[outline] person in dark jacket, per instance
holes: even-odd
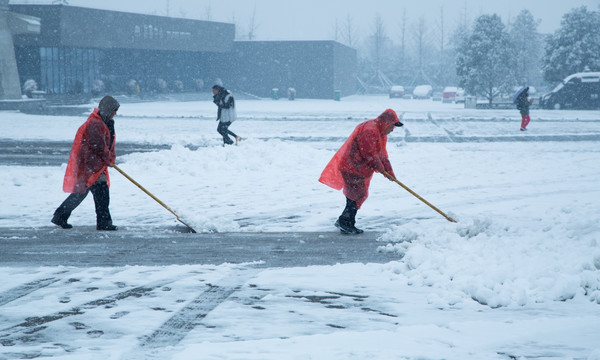
[[[237,118],[234,98],[230,91],[219,85],[215,85],[212,87],[213,95],[213,102],[218,106],[217,117],[217,121],[219,121],[217,129],[218,133],[223,137],[224,144],[233,144],[233,140],[229,136],[229,135],[233,136],[236,140],[237,143],[243,139],[231,131],[229,127]]]
[[[364,232],[355,226],[357,212],[368,196],[368,189],[374,172],[379,172],[391,181],[395,180],[395,175],[388,157],[386,146],[387,142],[387,136],[397,127],[403,126],[394,110],[387,109],[375,119],[366,121],[358,125],[349,137],[335,154],[323,171],[319,179],[321,183],[338,190],[342,189],[346,199],[346,206],[334,225],[338,228],[342,234],[359,234]]]
[[[116,158],[115,143],[114,117],[120,106],[117,100],[110,96],[104,96],[97,107],[90,115],[85,123],[79,127],[73,143],[63,182],[63,191],[71,193],[62,204],[55,211],[51,222],[65,229],[69,229],[73,226],[67,222],[73,210],[85,199],[90,191],[93,195],[95,205],[97,230],[117,230],[117,226],[113,225],[109,209],[110,198],[109,193],[110,180],[107,168],[114,163]]]
[[[533,99],[529,100],[528,97],[528,92],[529,88],[528,87],[516,98],[516,104],[517,108],[520,112],[522,119],[520,131],[527,131],[527,126],[530,122],[529,107],[533,103]]]

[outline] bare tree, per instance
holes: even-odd
[[[342,25],[341,34],[341,39],[343,43],[352,48],[356,48],[358,41],[358,31],[355,25],[353,18],[349,15],[347,15]]]
[[[258,29],[258,25],[256,21],[256,13],[257,7],[255,2],[252,14],[249,20],[248,29],[248,40],[250,41],[254,40],[254,39],[256,35],[256,30]]]
[[[426,52],[431,50],[430,49],[429,32],[428,32],[425,19],[422,15],[417,22],[414,34],[414,38],[417,54],[417,69],[414,77],[410,84],[414,84],[418,81],[419,82],[425,81],[424,82],[433,86],[435,84],[427,74],[425,70],[425,66]]]
[[[439,36],[439,72],[437,77],[439,82],[443,85],[447,85],[448,83],[449,74],[446,70],[447,65],[446,60],[447,55],[445,49],[445,44],[446,40],[445,35],[445,29],[444,8],[442,5],[440,8],[440,19],[438,24]]]
[[[440,11],[440,22],[439,26],[440,34],[440,51],[441,59],[445,58],[444,57],[445,42],[444,21],[444,8],[445,7],[441,6]]]
[[[385,44],[387,37],[385,30],[384,24],[380,15],[377,14],[374,21],[374,25],[372,37],[372,43],[373,57],[375,68],[377,72],[381,71],[382,63],[382,59],[384,51]]]
[[[334,41],[338,41],[340,31],[339,29],[338,20],[339,19],[335,18],[334,23],[333,34],[332,38]]]
[[[405,61],[406,41],[406,33],[407,19],[407,15],[406,8],[403,8],[402,20],[400,24],[401,36],[401,53],[400,60],[404,65]]]
[[[211,2],[210,0],[206,6],[205,11],[205,20],[210,21],[212,18],[212,11]]]
[[[421,71],[423,68],[423,60],[425,47],[427,43],[427,29],[424,17],[422,15],[418,21],[416,29],[414,36],[417,48],[418,67]]]

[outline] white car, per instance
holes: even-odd
[[[389,98],[400,98],[404,97],[404,95],[405,91],[403,86],[395,85],[391,87],[389,93]]]
[[[458,88],[453,86],[448,86],[444,88],[442,96],[442,102],[446,103],[451,102],[455,102],[455,100],[458,90]]]
[[[433,91],[432,86],[430,85],[419,85],[414,88],[413,93],[413,98],[416,99],[422,99],[431,98]]]
[[[454,98],[454,102],[457,103],[465,103],[465,90],[459,87]]]

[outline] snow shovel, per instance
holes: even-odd
[[[197,232],[189,225],[182,220],[173,210],[160,200],[147,190],[141,185],[128,175],[115,164],[109,165],[114,168],[129,180],[143,191],[161,205],[175,216],[180,223],[181,223],[191,230],[192,234]]]
[[[384,171],[384,174],[393,179],[393,181],[400,185],[402,187],[410,193],[429,206],[434,210],[446,218],[448,221],[456,223],[457,221],[454,219],[450,217],[433,205],[420,196],[402,183],[394,177],[389,174],[388,172]]]

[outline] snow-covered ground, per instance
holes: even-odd
[[[517,110],[471,110],[455,104],[393,99],[381,96],[351,96],[339,102],[324,100],[238,100],[238,121],[230,128],[245,139],[237,146],[222,147],[216,131],[215,106],[210,101],[123,103],[115,122],[118,141],[173,145],[167,150],[118,156],[118,165],[200,231],[239,232],[336,231],[332,224],[344,206],[343,195],[317,182],[321,170],[357,123],[377,116],[388,107],[396,110],[406,125],[389,136],[388,153],[398,179],[459,222],[451,223],[394,183],[376,175],[370,187],[370,196],[357,215],[357,225],[370,232],[381,232],[381,246],[373,251],[398,253],[398,261],[385,264],[351,264],[258,270],[251,263],[152,267],[92,268],[54,267],[0,268],[0,345],[0,359],[26,354],[64,359],[449,359],[600,359],[600,112],[533,110],[528,132],[519,132],[520,118]],[[65,164],[59,167],[3,166],[0,181],[0,242],[2,227],[49,227],[49,218],[66,195],[61,190]],[[126,229],[133,226],[159,230],[175,224],[175,218],[115,171],[111,171],[111,213],[116,224]],[[36,116],[0,111],[0,139],[70,141],[85,117]],[[45,318],[58,317],[30,343],[17,339],[26,336],[17,325],[32,317]],[[183,313],[208,315],[199,317],[180,340],[163,334]],[[73,214],[70,221],[75,227],[94,223],[91,195]],[[29,294],[2,302],[2,295],[43,279],[55,279]],[[146,285],[152,296],[126,296],[102,307],[95,302]],[[348,236],[349,247],[361,238]],[[79,314],[69,314],[74,309],[86,309]]]

